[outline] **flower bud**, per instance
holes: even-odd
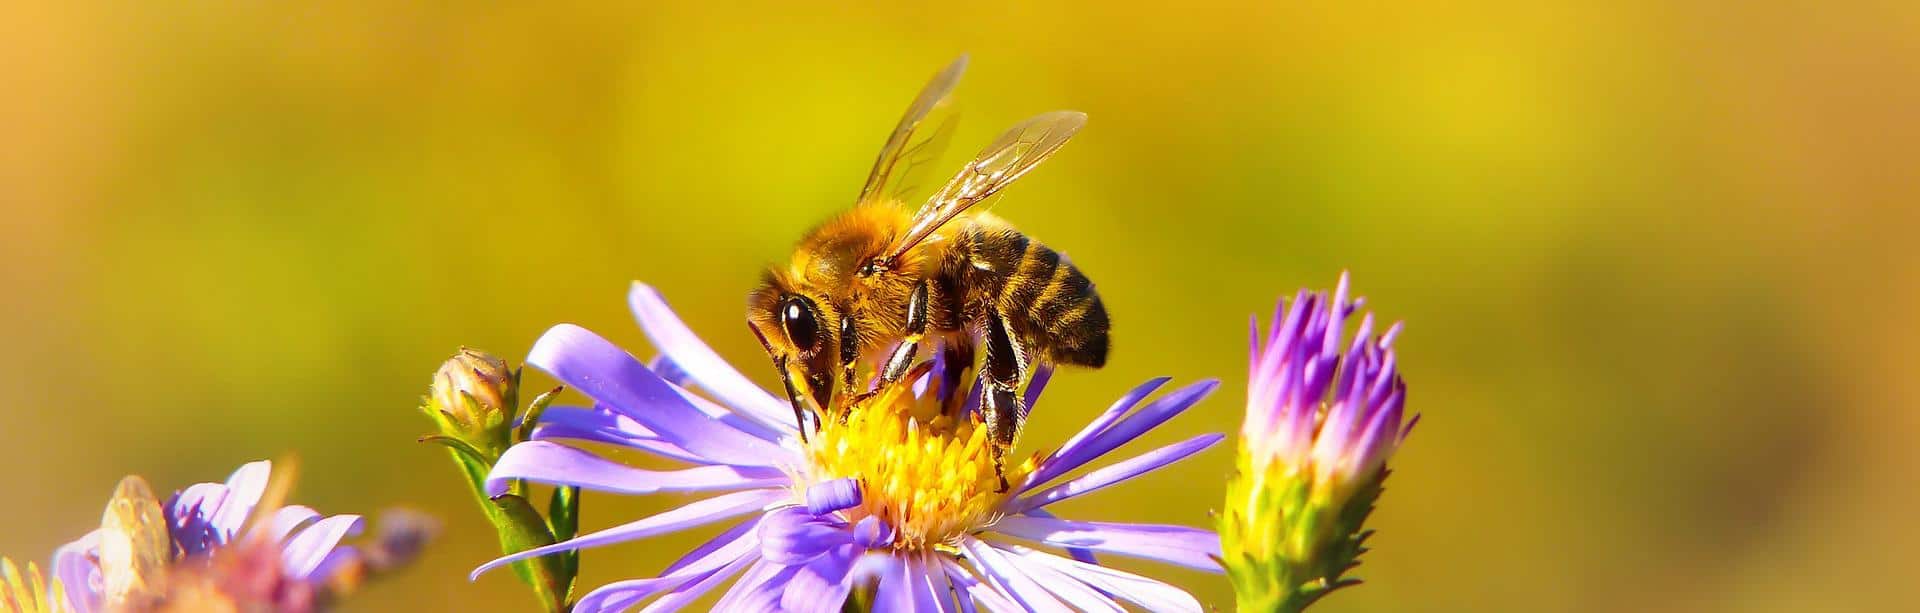
[[[459,353],[445,361],[435,375],[424,410],[438,423],[443,434],[459,439],[492,456],[498,456],[510,442],[511,421],[516,410],[518,373],[508,367],[506,362],[488,353],[463,347]]]
[[[1399,331],[1398,324],[1374,338],[1372,315],[1364,315],[1350,343],[1344,343],[1347,318],[1358,309],[1359,300],[1349,300],[1345,275],[1333,295],[1301,292],[1290,306],[1276,311],[1264,343],[1255,346],[1236,477],[1228,485],[1228,497],[1219,521],[1224,561],[1242,611],[1298,611],[1332,591],[1358,582],[1344,574],[1356,564],[1369,532],[1362,525],[1380,493],[1388,461],[1413,424],[1404,420],[1405,386],[1398,373],[1392,343]]]

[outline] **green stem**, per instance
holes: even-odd
[[[514,481],[505,495],[497,499],[488,496],[484,485],[491,468],[479,458],[468,455],[459,450],[452,450],[452,456],[464,474],[470,490],[490,523],[495,526],[503,553],[512,553],[553,543],[554,538],[544,520],[525,501],[525,483]],[[553,554],[511,564],[515,574],[531,587],[544,609],[557,613],[567,611],[572,574],[567,571],[565,554]]]

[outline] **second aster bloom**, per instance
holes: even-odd
[[[802,443],[788,404],[751,383],[698,340],[650,288],[636,284],[629,298],[642,327],[664,354],[649,367],[594,333],[569,325],[555,326],[536,343],[527,361],[595,400],[592,407],[551,407],[532,440],[509,448],[489,476],[494,488],[516,479],[633,495],[673,492],[724,492],[660,514],[488,562],[474,573],[549,553],[606,545],[744,517],[655,576],[611,583],[581,597],[576,611],[622,611],[652,599],[651,608],[678,608],[732,580],[716,607],[722,610],[839,611],[855,589],[867,594],[875,611],[1045,610],[1121,610],[1120,601],[1155,611],[1200,611],[1199,602],[1177,587],[1097,564],[1094,552],[1136,557],[1218,572],[1219,539],[1209,530],[1180,526],[1079,521],[1055,518],[1044,507],[1166,466],[1223,440],[1219,434],[1202,435],[1073,477],[1059,480],[1189,408],[1215,388],[1214,381],[1189,385],[1142,404],[1167,379],[1157,379],[1135,388],[1055,451],[1006,465],[1010,490],[1000,493],[989,442],[976,418],[945,418],[939,408],[958,390],[934,390],[941,364],[844,408]],[[672,470],[641,470],[559,442],[559,438],[619,445],[688,465]],[[1039,375],[1026,393],[1031,407],[1046,379]],[[1022,542],[1065,549],[1064,556]]]
[[[1405,386],[1398,373],[1392,344],[1401,327],[1396,324],[1375,338],[1372,314],[1364,315],[1350,342],[1345,339],[1349,319],[1361,303],[1348,297],[1348,278],[1343,274],[1333,295],[1303,291],[1276,309],[1263,340],[1255,321],[1246,417],[1243,425],[1237,476],[1230,483],[1220,523],[1226,565],[1242,611],[1297,611],[1335,589],[1356,582],[1342,575],[1356,563],[1367,534],[1362,525],[1378,496],[1387,473],[1386,463],[1413,425],[1404,419]]]
[[[308,611],[333,574],[355,561],[358,552],[339,543],[361,529],[359,515],[323,516],[309,507],[279,504],[271,483],[272,464],[261,460],[241,466],[225,483],[199,483],[176,493],[160,506],[137,477],[130,477],[119,485],[100,528],[56,550],[51,569],[61,587],[50,595],[52,609],[83,613],[113,609],[129,593],[144,593],[142,608],[158,606],[163,610],[194,610],[210,603],[248,605],[282,611]],[[159,569],[145,568],[150,565],[144,543],[156,540],[164,555]],[[148,505],[161,525],[148,526]]]

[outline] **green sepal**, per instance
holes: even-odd
[[[514,442],[522,442],[530,440],[533,432],[546,408],[552,403],[560,392],[564,390],[564,386],[558,386],[535,397],[530,403],[514,436]]]
[[[428,435],[419,438],[417,442],[428,442],[440,444],[447,447],[454,452],[457,459],[462,460],[463,467],[468,462],[484,467],[489,466],[492,461],[482,451],[463,440],[454,437],[443,435]],[[469,469],[469,479],[483,488],[486,470],[481,470],[479,480],[473,480]]]

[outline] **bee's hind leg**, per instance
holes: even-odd
[[[1011,488],[1005,477],[1004,457],[1013,447],[1026,416],[1026,407],[1017,392],[1018,383],[1025,377],[1027,365],[1017,341],[1009,332],[1010,323],[995,311],[989,313],[986,332],[983,336],[985,357],[979,376],[982,387],[982,412],[991,441],[995,469],[1000,481],[998,492],[1004,492]]]

